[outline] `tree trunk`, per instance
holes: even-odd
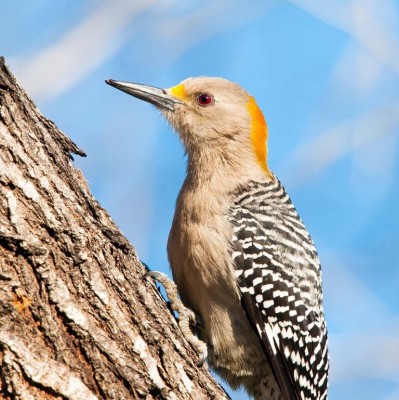
[[[83,152],[52,123],[41,114],[7,69],[4,59],[0,59],[0,399],[185,399],[227,399],[226,393],[214,381],[205,367],[197,368],[198,356],[183,338],[177,324],[154,285],[142,280],[145,269],[138,259],[134,249],[114,224],[107,213],[93,197],[81,172],[73,166],[71,153],[84,156]]]

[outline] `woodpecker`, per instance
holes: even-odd
[[[254,98],[238,85],[222,78],[197,77],[187,79],[168,90],[140,84],[111,80],[105,81],[110,85],[156,106],[179,135],[187,154],[187,174],[177,200],[174,218],[168,241],[168,254],[174,280],[183,303],[200,318],[201,323],[196,333],[207,344],[209,365],[234,389],[243,386],[251,396],[258,400],[321,400],[327,398],[328,362],[327,332],[322,303],[321,268],[317,252],[310,236],[280,181],[269,169],[267,161],[267,124]]]

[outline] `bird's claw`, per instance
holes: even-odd
[[[186,339],[197,352],[199,354],[200,360],[197,364],[198,367],[204,365],[207,360],[208,356],[208,352],[206,344],[197,337],[192,331],[191,326],[197,324],[198,320],[195,313],[191,310],[182,305],[183,307],[179,312],[178,324],[183,334]]]
[[[176,285],[173,281],[169,279],[167,275],[161,272],[155,271],[148,271],[143,275],[143,279],[153,278],[162,284],[169,300],[171,309],[179,314],[178,323],[179,327],[182,332],[184,337],[199,354],[200,360],[197,366],[201,366],[204,365],[208,357],[207,345],[192,333],[191,326],[197,324],[198,320],[195,313],[191,310],[185,307],[179,298]]]
[[[148,271],[143,275],[142,279],[153,278],[161,283],[164,279],[168,279],[166,275],[166,274],[156,271]]]

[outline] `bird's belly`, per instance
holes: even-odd
[[[235,276],[229,240],[232,236],[231,228],[225,225],[227,220],[213,216],[212,220],[205,224],[174,224],[168,242],[168,253],[174,279],[183,303],[200,317],[201,326],[197,331],[198,337],[207,343],[209,358],[209,365],[213,369],[234,388],[244,386],[251,395],[257,384],[265,379],[269,379],[274,387],[276,383],[255,328],[251,326],[249,321],[241,304],[241,297]]]
[[[249,322],[242,308],[240,302],[235,309],[230,305],[230,310],[226,312],[226,304],[213,305],[213,312],[206,328],[205,339],[208,345],[209,357],[210,366],[218,372],[222,377],[228,381],[231,386],[236,387],[243,383],[249,378],[259,376],[263,374],[267,361],[259,339]]]
[[[270,376],[274,380],[259,338],[249,321],[241,304],[239,293],[236,286],[225,276],[234,276],[233,272],[226,274],[223,270],[226,266],[221,265],[206,279],[202,263],[198,262],[187,253],[184,259],[180,258],[179,270],[172,268],[179,293],[184,304],[191,309],[200,317],[201,326],[197,331],[198,337],[208,345],[208,360],[210,367],[214,370],[234,388],[243,386],[250,390],[258,380],[266,376]]]
[[[280,390],[267,360],[259,338],[254,329],[250,324],[240,303],[238,301],[233,308],[231,303],[209,304],[213,311],[207,319],[203,332],[199,331],[199,337],[207,343],[209,355],[208,361],[211,368],[226,381],[234,389],[244,387],[250,395],[260,398],[267,394],[267,399],[276,400],[282,399]],[[258,390],[262,393],[260,397],[254,392]]]

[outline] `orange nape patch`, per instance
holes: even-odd
[[[187,97],[187,94],[184,86],[185,85],[180,83],[180,84],[177,85],[168,89],[171,94],[176,98],[183,100]]]
[[[254,151],[256,155],[258,162],[267,175],[272,176],[267,164],[267,143],[266,143],[268,134],[267,125],[264,117],[262,112],[256,103],[255,99],[251,96],[249,101],[247,105],[247,108],[251,117],[251,139]]]

